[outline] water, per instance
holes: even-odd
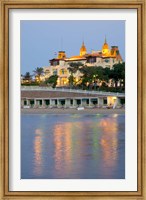
[[[58,115],[52,114],[22,114],[21,121],[21,178],[24,179],[125,179],[125,115],[109,114],[111,115],[92,115],[70,114],[62,114]]]

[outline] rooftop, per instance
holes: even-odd
[[[88,97],[97,97],[97,94],[90,94],[86,93],[88,94],[79,93],[71,92],[72,93],[67,92],[53,91],[21,91],[21,98],[49,98],[47,99],[52,98],[73,98]]]

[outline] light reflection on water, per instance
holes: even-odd
[[[21,178],[50,178],[90,179],[118,179],[125,178],[125,116],[116,114],[112,115],[32,115],[22,114],[22,122],[21,159]]]
[[[117,160],[118,136],[118,129],[117,125],[118,125],[116,120],[110,119],[102,119],[100,122],[100,126],[102,129],[104,134],[102,134],[100,141],[101,146],[102,150],[102,157],[104,165],[103,170],[106,175],[110,175],[110,174],[112,171],[108,169],[115,168],[117,164]]]
[[[41,129],[37,129],[35,130],[34,145],[33,143],[34,149],[34,172],[32,173],[39,175],[41,175],[42,171],[43,160],[42,149],[43,142],[42,141],[42,136],[43,134]]]

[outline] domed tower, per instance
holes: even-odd
[[[109,46],[108,45],[106,41],[106,37],[105,40],[104,44],[102,48],[102,54],[105,56],[109,56],[110,54]]]
[[[84,56],[87,52],[86,48],[84,44],[84,42],[83,42],[81,47],[80,50],[80,56]]]

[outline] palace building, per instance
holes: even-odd
[[[70,83],[68,83],[68,79],[70,75],[70,73],[68,69],[69,66],[70,68],[70,63],[74,62],[80,62],[85,65],[88,66],[94,66],[98,67],[100,66],[104,68],[107,67],[112,68],[114,64],[121,63],[123,62],[122,58],[120,54],[118,46],[111,46],[111,49],[109,46],[105,37],[105,40],[101,50],[93,51],[89,53],[88,54],[87,49],[83,41],[79,53],[79,55],[68,57],[67,56],[65,51],[59,51],[57,57],[50,60],[50,66],[46,67],[44,67],[45,77],[46,78],[47,78],[53,75],[58,75],[57,87],[58,86],[66,86]],[[78,81],[82,74],[78,71],[74,74],[74,76],[77,82]]]

